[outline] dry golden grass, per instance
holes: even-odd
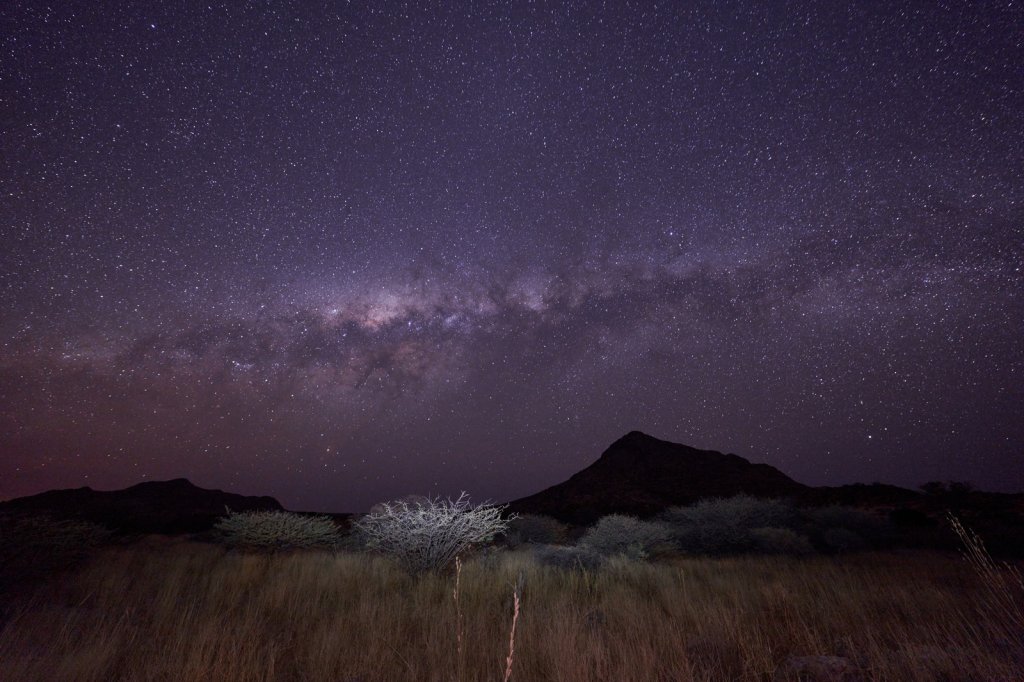
[[[760,557],[680,560],[648,564],[613,561],[595,573],[566,572],[537,565],[528,553],[509,553],[494,561],[466,560],[461,568],[458,609],[463,623],[460,662],[453,575],[411,578],[385,559],[353,554],[301,553],[268,556],[231,553],[215,546],[189,543],[169,546],[107,549],[84,567],[22,594],[7,606],[0,636],[0,679],[29,681],[196,680],[453,681],[502,680],[508,657],[513,588],[520,573],[523,577],[512,681],[769,680],[787,656],[838,655],[855,660],[863,680],[1024,680],[1020,644],[986,622],[986,587],[965,561],[955,556],[919,553],[862,555],[840,559]]]

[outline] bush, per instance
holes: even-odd
[[[937,522],[925,513],[919,510],[911,508],[895,508],[889,514],[889,521],[897,527],[904,528],[912,528],[916,529],[933,527],[937,526]]]
[[[875,515],[852,507],[835,505],[831,506],[808,510],[807,517],[810,523],[819,528],[843,528],[863,534],[876,534],[884,528],[884,522]]]
[[[338,546],[342,539],[338,527],[329,517],[304,515],[281,511],[255,511],[235,513],[229,511],[228,515],[220,519],[214,526],[214,535],[227,546],[268,551],[294,549],[332,549]]]
[[[336,548],[340,551],[347,552],[361,552],[367,550],[367,539],[358,529],[352,528],[347,532],[342,531]]]
[[[749,552],[792,553],[805,553],[809,545],[827,551],[853,551],[872,545],[883,545],[890,536],[889,526],[875,515],[855,508],[836,505],[822,508],[798,509],[786,500],[755,498],[743,495],[731,498],[706,500],[688,507],[675,507],[665,511],[660,518],[670,529],[677,548],[684,552],[698,554],[732,554]]]
[[[462,493],[456,500],[420,498],[376,504],[372,511],[354,524],[367,540],[367,546],[394,556],[407,570],[415,573],[442,569],[454,561],[455,557],[477,544],[492,540],[494,536],[507,530],[509,521],[501,518],[502,507],[484,505],[472,508],[466,494]]]
[[[793,527],[799,522],[799,514],[792,504],[786,500],[757,498],[745,495],[740,495],[735,497],[704,500],[690,506],[670,508],[663,513],[661,518],[667,523],[674,526],[695,527],[714,525],[726,525],[749,530],[756,528],[780,528]]]
[[[101,526],[87,521],[54,519],[46,516],[22,515],[0,515],[0,585],[40,576],[52,571],[73,566],[86,558],[96,549],[109,540],[111,531]]]
[[[760,540],[752,534],[755,529],[791,529],[799,525],[799,514],[792,504],[784,500],[756,498],[744,495],[734,497],[705,500],[688,507],[674,507],[665,511],[661,517],[670,530],[676,545],[682,551],[701,554],[721,554],[738,553],[758,550]]]
[[[597,570],[605,558],[586,546],[567,546],[546,544],[544,545],[536,545],[532,548],[532,552],[537,561],[542,565],[551,566],[565,570]]]
[[[864,539],[856,533],[846,528],[828,528],[821,535],[821,543],[829,550],[835,552],[844,552],[863,550],[867,545]]]
[[[806,555],[815,552],[808,538],[788,528],[773,528],[767,527],[754,529],[750,532],[753,548],[758,551],[769,554]]]
[[[755,541],[751,533],[753,529],[745,528],[726,523],[710,523],[705,525],[695,526],[678,526],[671,529],[674,545],[679,551],[689,554],[703,554],[718,555],[744,553],[756,550]]]
[[[884,544],[891,534],[889,525],[882,519],[870,513],[851,507],[837,505],[806,511],[806,524],[808,533],[819,547],[829,551],[855,551]]]
[[[556,545],[565,542],[568,534],[568,526],[548,516],[532,514],[523,514],[511,521],[505,534],[506,544],[510,547],[517,547],[524,544],[537,544]]]
[[[645,521],[629,516],[613,514],[602,518],[584,534],[579,544],[603,556],[623,555],[635,559],[645,559],[652,553],[663,549],[671,543],[671,535],[670,530],[660,523]]]

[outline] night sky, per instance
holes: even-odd
[[[1024,4],[1017,2],[806,2],[682,3],[443,3],[430,9],[387,2],[130,3],[6,1],[0,13],[0,499],[82,484],[102,489],[183,476],[204,487],[275,496],[289,509],[356,511],[400,494],[471,494],[475,500],[510,500],[566,479],[628,430],[769,462],[805,484],[886,481],[912,487],[932,479],[960,479],[993,490],[1024,490]]]

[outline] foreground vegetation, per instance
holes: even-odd
[[[521,595],[511,678],[524,681],[758,680],[796,679],[803,657],[828,656],[853,680],[1018,680],[1024,677],[1024,654],[1020,640],[992,601],[991,586],[959,555],[918,552],[853,554],[839,557],[743,556],[727,558],[671,558],[648,563],[614,556],[592,570],[566,569],[540,563],[533,548],[478,554],[462,562],[457,584],[454,572],[410,574],[389,558],[359,553],[312,551],[245,553],[210,544],[171,541],[104,548],[83,565],[7,595],[0,625],[0,672],[9,680],[321,680],[359,682],[406,680],[503,680],[506,670],[516,584]]]

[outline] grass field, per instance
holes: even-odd
[[[360,554],[301,553],[270,555],[232,553],[212,544],[182,543],[105,548],[87,564],[8,597],[0,639],[0,678],[7,680],[170,680],[474,681],[503,679],[509,647],[514,585],[522,575],[522,606],[515,634],[512,679],[517,681],[764,680],[796,678],[780,671],[791,656],[843,656],[856,671],[843,680],[1024,680],[1024,648],[1013,626],[991,604],[988,586],[960,556],[923,553],[863,554],[840,558],[747,557],[731,559],[679,559],[649,563],[613,560],[594,572],[566,571],[539,565],[527,550],[467,559],[462,568],[456,605],[453,574],[410,577],[387,560]]]

